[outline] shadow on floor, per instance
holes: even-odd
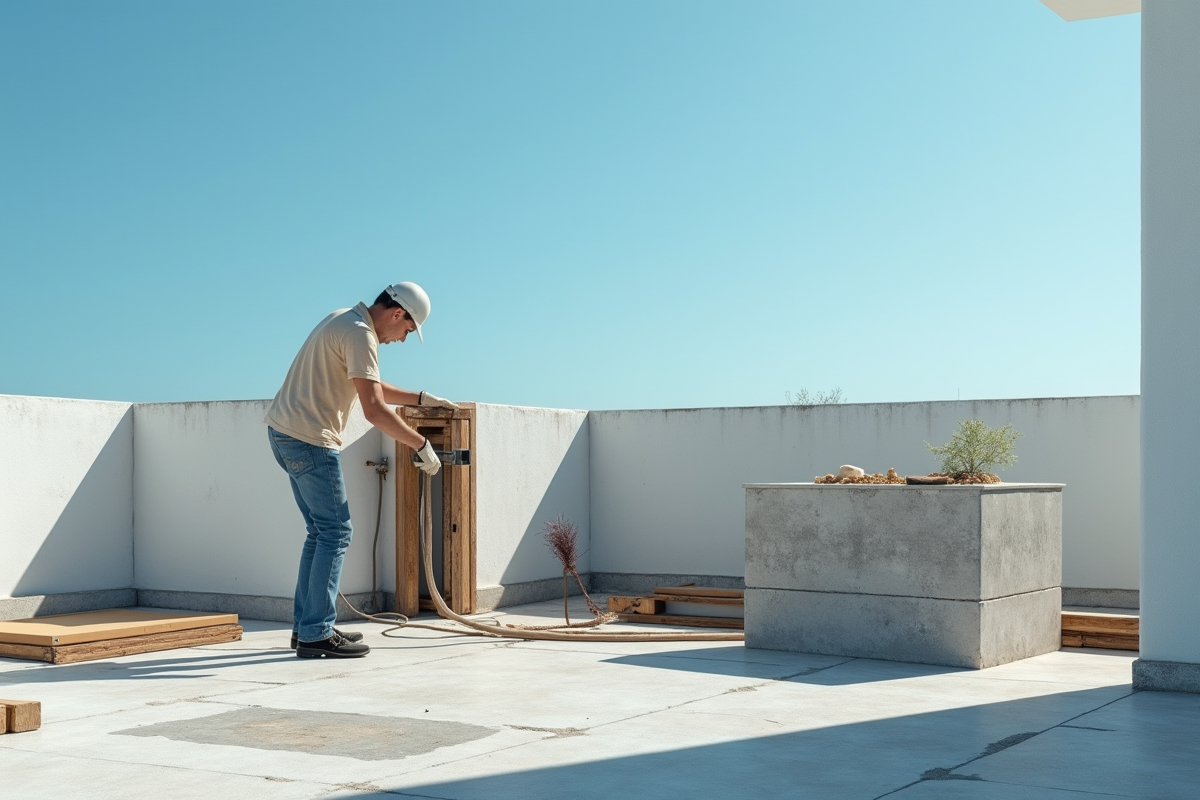
[[[804,654],[788,654],[775,651],[757,650],[737,645],[729,647],[692,649],[606,658],[605,663],[741,677],[755,677],[767,679],[783,679],[825,685],[849,685],[901,679],[911,677],[974,671],[959,668],[894,662],[883,662],[845,657]],[[844,665],[850,662],[857,662],[858,668],[836,670],[825,674],[831,667]]]
[[[246,665],[258,665],[283,661],[294,661],[296,657],[291,651],[266,650],[250,653],[235,651],[214,651],[210,654],[185,656],[121,663],[110,661],[96,661],[62,665],[38,664],[31,663],[30,668],[0,673],[0,687],[13,684],[54,683],[87,680],[132,680],[218,677],[222,668]]]
[[[527,800],[568,797],[574,800],[717,798],[800,798],[873,799],[896,793],[895,798],[1009,798],[1051,800],[1106,796],[1106,781],[1128,769],[1133,754],[1121,759],[1106,730],[1060,727],[1072,719],[1131,695],[1128,686],[1113,686],[857,722],[776,735],[756,736],[685,748],[651,721],[640,727],[640,736],[628,728],[620,742],[599,729],[580,736],[536,743],[534,751],[513,750],[486,766],[499,771],[506,765],[545,759],[564,764],[459,780],[390,786],[386,780],[369,790],[336,794],[340,798],[437,798],[441,800]],[[1009,771],[998,783],[977,774],[993,763],[985,760],[1022,744],[1039,767],[1032,771],[1005,765]],[[1173,781],[1156,783],[1153,797],[1185,798],[1200,781],[1200,762],[1179,763]],[[728,729],[729,708],[697,714],[686,726],[688,740],[696,741],[698,731]],[[648,746],[657,752],[605,759],[605,749]],[[888,713],[886,696],[879,696],[866,708],[849,714],[869,717]],[[1062,733],[1075,737],[1065,754],[1040,737]],[[767,724],[761,703],[740,716]],[[828,705],[813,714],[829,715]]]

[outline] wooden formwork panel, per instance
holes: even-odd
[[[242,638],[243,628],[236,624],[225,624],[198,628],[194,628],[55,646],[0,643],[0,657],[6,657],[41,661],[53,664],[64,664],[174,649],[237,641]]]
[[[235,614],[156,610],[126,609],[112,609],[0,621],[0,644],[15,644],[50,647],[79,644],[222,625],[236,625],[239,617]]]
[[[473,613],[476,605],[475,442],[475,409],[473,404],[464,404],[457,410],[435,408],[407,407],[400,410],[406,422],[429,440],[439,450],[470,449],[472,465],[444,465],[442,472],[442,563],[434,568],[441,568],[445,599],[452,610],[461,614]],[[400,466],[396,486],[396,611],[406,615],[416,614],[424,605],[419,594],[419,581],[423,568],[420,551],[420,470],[412,464],[413,449],[397,443],[396,459]]]
[[[733,628],[742,629],[745,623],[742,617],[702,615],[686,615],[665,613],[668,602],[675,605],[712,606],[734,609],[744,607],[744,590],[699,587],[691,583],[681,586],[669,587],[656,587],[652,594],[641,596],[609,596],[608,601],[609,610],[617,614],[620,621],[627,622],[669,624],[674,625]]]
[[[1061,615],[1062,619],[1062,646],[1134,650],[1140,650],[1140,616],[1136,614],[1119,614],[1096,612],[1063,611]]]

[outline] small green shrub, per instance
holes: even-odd
[[[935,447],[926,442],[927,449],[942,459],[941,472],[957,479],[964,475],[987,474],[996,466],[1006,468],[1013,465],[1017,459],[1014,450],[1015,441],[1023,434],[1014,431],[1011,424],[998,428],[992,428],[979,420],[961,420],[950,442],[940,447]]]

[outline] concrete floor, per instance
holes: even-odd
[[[283,798],[418,797],[460,800],[664,798],[838,798],[1072,800],[1093,797],[1200,798],[1200,696],[1130,691],[1131,652],[1068,650],[982,671],[746,649],[731,643],[604,644],[503,642],[410,630],[393,640],[371,623],[347,625],[366,633],[373,654],[360,660],[300,660],[287,649],[287,626],[247,621],[244,641],[60,667],[0,659],[0,696],[42,700],[44,724],[38,732],[0,736],[0,797],[17,798]],[[506,609],[509,620],[561,619],[561,603]]]

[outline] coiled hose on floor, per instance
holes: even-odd
[[[593,629],[550,630],[544,627],[516,627],[473,619],[456,613],[449,608],[437,588],[434,576],[432,558],[432,509],[428,499],[431,495],[431,475],[421,473],[419,523],[423,564],[427,585],[436,610],[441,617],[464,626],[455,628],[413,622],[406,616],[396,612],[364,613],[355,608],[339,593],[342,600],[358,617],[390,626],[383,634],[408,627],[433,630],[445,633],[539,641],[643,642],[706,641],[744,641],[744,633],[728,631],[682,631],[670,632],[624,631],[603,632]],[[380,474],[380,507],[382,503],[383,478]],[[380,514],[377,514],[376,543],[378,539]]]

